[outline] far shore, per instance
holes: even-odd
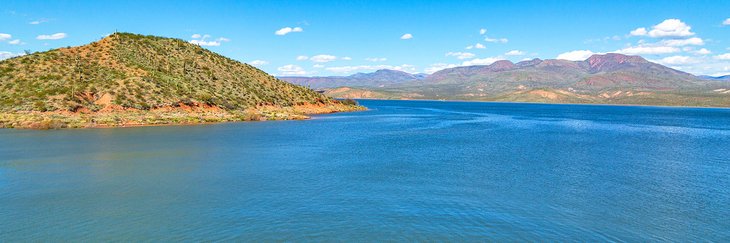
[[[709,105],[705,106],[679,105],[666,105],[659,104],[655,105],[651,104],[642,104],[598,103],[577,103],[563,102],[561,103],[557,102],[553,103],[543,102],[515,101],[504,101],[482,100],[472,100],[450,99],[428,99],[406,98],[396,98],[392,99],[386,98],[349,98],[356,100],[381,100],[386,101],[390,100],[395,101],[422,101],[445,102],[463,102],[486,103],[520,104],[552,105],[571,105],[594,106],[606,106],[629,107],[650,107],[673,108],[687,108],[710,109],[730,109],[728,106],[713,106]]]

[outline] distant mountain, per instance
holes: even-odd
[[[291,83],[315,89],[324,88],[331,88],[344,86],[357,87],[387,87],[415,80],[423,79],[426,75],[422,74],[411,74],[402,71],[383,69],[370,73],[359,73],[348,76],[313,77],[296,77],[288,76],[278,77],[281,79]]]
[[[594,55],[583,61],[572,61],[553,59],[544,60],[535,59],[514,63],[507,60],[498,61],[488,65],[467,66],[445,69],[434,73],[424,78],[386,87],[360,86],[357,92],[362,94],[393,99],[449,99],[472,100],[515,101],[557,103],[607,103],[630,104],[671,105],[730,106],[730,97],[727,92],[728,83],[705,79],[655,63],[650,62],[641,57],[610,53],[601,55]],[[336,96],[330,92],[325,93],[339,97],[356,97],[340,89]],[[369,93],[362,89],[368,89]]]
[[[692,75],[650,62],[639,56],[629,56],[618,54],[606,54],[604,55],[593,55],[584,61],[546,60],[535,59],[514,64],[506,60],[498,61],[490,65],[478,66],[459,67],[442,70],[431,75],[420,83],[421,85],[446,84],[453,84],[462,86],[464,92],[472,93],[471,86],[479,86],[487,95],[512,90],[521,85],[528,88],[570,88],[584,90],[601,90],[615,88],[625,88],[659,90],[693,86],[703,82]]]
[[[718,76],[710,76],[704,75],[699,77],[706,80],[711,80],[726,81],[730,81],[730,75]]]
[[[300,118],[302,113],[329,112],[359,108],[347,105],[306,88],[285,82],[249,65],[219,55],[184,40],[124,33],[115,33],[96,42],[82,46],[56,49],[0,61],[0,127],[25,127],[44,126],[52,123],[62,126],[113,126],[129,124],[188,123],[222,121]]]

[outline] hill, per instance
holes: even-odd
[[[513,63],[507,60],[501,60],[489,65],[465,66],[446,69],[434,73],[420,80],[414,80],[387,87],[359,87],[356,93],[377,94],[382,97],[408,99],[441,99],[557,103],[587,103],[655,105],[704,106],[730,106],[729,83],[715,80],[708,80],[649,61],[639,56],[631,56],[610,53],[601,55],[594,55],[583,61],[572,61],[553,59],[544,60],[536,59]],[[354,93],[343,92],[341,87],[337,92],[328,91],[324,93],[337,97],[359,98]]]
[[[81,126],[113,126],[274,119],[301,119],[306,114],[353,110],[362,108],[347,105],[306,88],[284,82],[252,66],[225,57],[179,39],[166,38],[125,33],[117,33],[85,46],[61,48],[0,61],[0,126],[8,127]]]
[[[295,84],[316,89],[327,88],[331,88],[344,86],[357,87],[387,87],[412,81],[422,79],[425,77],[419,74],[411,74],[402,71],[383,69],[370,73],[359,73],[348,76],[312,77],[292,77],[290,76],[278,77],[283,80]]]
[[[730,75],[718,76],[708,76],[704,75],[699,77],[708,80],[717,80],[726,81],[730,81]]]

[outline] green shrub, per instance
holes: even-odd
[[[339,100],[340,103],[347,105],[351,105],[353,106],[358,105],[358,102],[356,100],[350,99],[349,98],[347,99]]]

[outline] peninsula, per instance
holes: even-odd
[[[282,81],[250,65],[233,60],[183,40],[127,33],[115,33],[85,46],[60,48],[26,55],[0,61],[0,127],[11,128],[62,128],[131,126],[265,120],[307,119],[306,115],[359,110],[365,109],[352,102],[338,101],[307,88]]]

